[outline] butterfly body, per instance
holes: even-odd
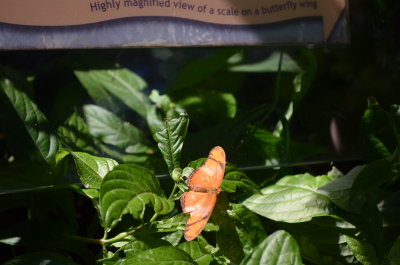
[[[192,188],[191,186],[191,190],[193,191],[207,193],[214,194],[214,193],[218,194],[223,190],[219,188],[214,188],[208,189],[200,187],[193,186]]]
[[[225,168],[225,152],[221,147],[217,146],[212,149],[205,163],[191,174],[188,180],[189,191],[184,193],[181,198],[181,205],[184,213],[190,213],[190,217],[187,221],[184,236],[187,241],[193,240],[200,234],[207,222],[211,214],[216,202],[217,196],[222,190],[219,188],[223,179]]]

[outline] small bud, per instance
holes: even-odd
[[[194,170],[194,168],[189,167],[185,167],[187,168],[184,168],[182,174],[183,178],[187,179],[192,173]]]
[[[180,168],[175,168],[172,173],[172,178],[175,182],[179,182],[182,178],[182,169]]]

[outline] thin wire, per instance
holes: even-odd
[[[284,168],[296,167],[309,166],[325,164],[330,164],[348,162],[360,161],[362,157],[351,157],[347,158],[332,160],[327,160],[305,161],[301,162],[285,163],[273,165],[262,165],[248,166],[238,167],[238,170],[241,171],[245,172],[259,170],[273,169]],[[159,175],[156,175],[157,178],[162,179],[169,178],[171,177],[167,174],[163,174]]]
[[[346,158],[337,160],[326,160],[298,162],[277,164],[278,165],[260,165],[250,166],[238,167],[238,170],[245,172],[260,170],[274,169],[294,167],[311,166],[316,165],[337,163],[348,162],[360,161],[362,159],[359,157],[350,157]],[[0,195],[20,193],[26,192],[46,190],[55,189],[53,188],[64,189],[62,188],[68,189],[72,186],[78,186],[82,188],[84,187],[82,183],[68,183],[70,184],[52,185],[45,185],[41,186],[31,187],[16,189],[4,190],[0,190]],[[161,180],[170,179],[170,174],[160,174],[155,176]]]

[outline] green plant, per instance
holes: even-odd
[[[60,61],[74,77],[59,90],[48,112],[34,96],[38,77],[33,78],[5,67],[0,68],[0,94],[2,113],[2,129],[8,144],[0,173],[0,207],[5,229],[0,230],[0,241],[10,255],[9,264],[39,264],[44,261],[53,264],[91,264],[95,262],[106,264],[388,264],[397,264],[399,259],[398,173],[399,159],[399,108],[395,105],[387,111],[371,98],[361,120],[360,153],[364,161],[351,159],[351,166],[344,175],[335,167],[325,166],[322,172],[313,167],[320,162],[335,160],[335,156],[324,157],[330,150],[320,142],[303,141],[307,131],[295,135],[296,124],[316,75],[317,64],[314,53],[301,48],[297,53],[298,61],[282,51],[273,52],[259,63],[247,63],[245,52],[237,49],[222,49],[206,60],[193,61],[184,68],[165,94],[148,90],[145,80],[128,69],[90,57],[91,66],[79,60]],[[186,242],[182,237],[187,215],[181,213],[178,201],[182,193],[187,189],[185,181],[192,170],[202,165],[208,150],[218,143],[226,149],[228,162],[217,205],[203,233],[194,241]],[[255,106],[237,103],[243,79],[254,72],[268,73],[272,79],[267,104]],[[238,160],[245,165],[251,162],[263,169],[236,168]]]

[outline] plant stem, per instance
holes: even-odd
[[[103,244],[102,246],[103,258],[107,256],[107,249],[104,243],[104,240],[108,239],[107,238],[108,231],[105,227],[104,230],[104,232],[102,240],[102,244]]]
[[[151,222],[155,221],[155,220],[158,216],[160,214],[156,213],[152,216],[152,217],[149,222],[151,223]]]
[[[172,191],[171,192],[170,196],[168,197],[169,201],[175,193],[177,188],[178,187],[176,183],[175,183]]]
[[[64,236],[70,238],[85,242],[90,243],[96,244],[103,245],[103,239],[101,239],[89,238],[80,236],[64,234]]]
[[[141,225],[130,231],[121,233],[114,237],[109,239],[106,239],[107,234],[105,230],[105,236],[101,239],[88,238],[79,236],[65,234],[64,236],[74,239],[79,240],[84,242],[98,244],[103,246],[103,251],[105,246],[105,245],[113,243],[123,239],[124,238],[141,230],[144,228],[144,225]]]
[[[134,229],[130,231],[121,233],[114,237],[109,239],[103,239],[101,240],[104,245],[113,243],[123,239],[128,236],[135,233],[144,228],[144,225],[140,225]]]

